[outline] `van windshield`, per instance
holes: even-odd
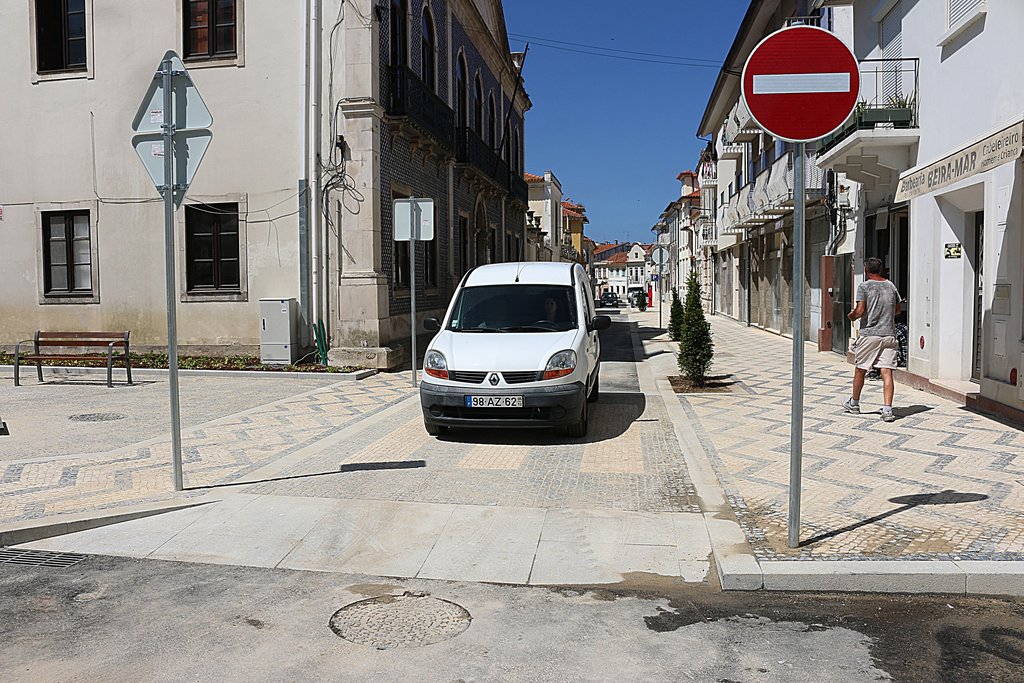
[[[526,284],[481,286],[463,288],[458,295],[447,329],[458,332],[559,332],[577,328],[577,315],[574,291],[571,287],[565,286]]]

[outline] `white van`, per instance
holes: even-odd
[[[610,318],[595,313],[591,282],[580,264],[528,262],[485,265],[469,271],[462,279],[443,321],[432,318],[424,322],[427,330],[440,330],[426,349],[421,376],[420,395],[425,429],[434,436],[447,427],[540,427],[565,426],[570,436],[581,437],[587,432],[588,402],[596,401],[599,394],[600,346],[598,331],[610,327]]]

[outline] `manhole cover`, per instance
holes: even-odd
[[[69,419],[73,421],[90,422],[100,422],[121,420],[126,418],[126,415],[115,413],[87,413],[69,416]]]
[[[81,554],[11,548],[0,548],[0,564],[8,564],[38,567],[70,567],[84,560],[87,556]]]
[[[420,594],[407,592],[400,596],[382,596],[359,601],[345,606],[336,612],[330,620],[330,627],[339,637],[357,644],[384,649],[419,647],[443,641],[459,635],[469,627],[472,618],[468,611],[454,603]]]

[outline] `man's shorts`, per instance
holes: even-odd
[[[868,370],[875,368],[896,368],[899,344],[895,336],[860,336],[855,339],[852,348],[855,358],[855,364],[857,368]]]

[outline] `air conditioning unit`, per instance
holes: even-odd
[[[298,359],[297,329],[298,315],[298,307],[295,298],[285,299],[259,299],[260,331],[260,358],[262,363],[276,365],[293,365]]]

